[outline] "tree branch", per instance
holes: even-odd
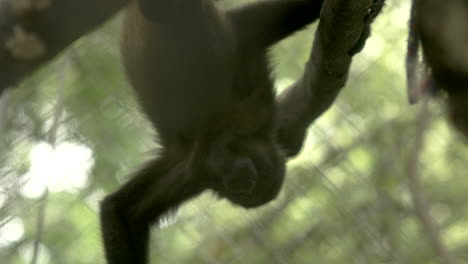
[[[16,84],[27,75],[31,73],[41,65],[51,59],[74,41],[98,26],[123,7],[128,0],[9,0],[0,1],[0,94],[8,87]]]
[[[315,37],[313,48],[302,77],[278,97],[280,127],[278,132],[279,142],[287,152],[287,156],[294,156],[300,151],[309,125],[330,107],[346,82],[352,58],[349,54],[361,37],[367,26],[364,22],[364,18],[369,14],[370,8],[375,1],[369,0],[325,0],[322,10],[319,25]]]

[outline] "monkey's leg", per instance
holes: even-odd
[[[202,191],[192,179],[186,167],[187,163],[179,162],[175,164],[164,157],[150,163],[118,191],[104,199],[101,205],[101,221],[105,252],[108,264],[143,264],[147,263],[149,235],[150,225],[159,219],[163,214],[176,207],[186,200],[196,195]]]
[[[227,9],[226,14],[231,21],[236,37],[239,42],[241,49],[251,50],[255,51],[259,49],[265,48],[277,42],[319,18],[321,7],[324,0],[263,0],[228,10]]]

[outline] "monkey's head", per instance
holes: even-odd
[[[221,197],[225,198],[238,205],[248,208],[262,205],[276,198],[281,189],[285,173],[285,156],[275,140],[273,120],[274,113],[271,108],[263,108],[257,104],[254,111],[245,107],[241,112],[238,108],[233,115],[223,114],[224,118],[202,141],[202,150],[198,155],[203,168],[203,172],[207,177],[211,189]]]
[[[282,152],[274,141],[272,136],[239,138],[226,136],[228,137],[221,137],[209,147],[205,163],[213,190],[219,195],[238,205],[248,208],[262,205],[276,198],[281,189],[284,178],[285,170],[285,159]]]

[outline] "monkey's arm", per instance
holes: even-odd
[[[241,49],[255,51],[267,47],[279,41],[310,23],[319,18],[321,8],[323,0],[263,0],[232,9],[226,11],[226,15],[232,24],[235,36]]]
[[[315,37],[312,51],[301,79],[280,94],[277,98],[277,102],[279,114],[278,142],[286,152],[287,157],[293,157],[300,151],[306,136],[308,127],[322,114],[329,109],[346,83],[353,53],[360,50],[368,35],[366,31],[380,11],[384,0],[326,0],[321,12],[319,25]]]
[[[160,158],[150,163],[125,185],[115,193],[107,197],[101,204],[101,217],[102,233],[104,241],[105,253],[108,264],[146,264],[147,260],[150,225],[158,220],[161,216],[202,191],[200,184],[191,178],[185,162],[179,162],[175,163],[166,158]]]

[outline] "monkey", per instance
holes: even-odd
[[[433,34],[448,27],[444,26],[434,28],[426,21],[432,21],[432,13],[428,12],[432,9],[439,11],[439,9],[430,7],[431,3],[421,2],[416,0],[412,0],[409,24],[406,68],[408,97],[410,104],[417,103],[419,99],[425,96],[430,97],[439,97],[443,98],[446,104],[446,114],[451,124],[466,138],[468,138],[468,109],[465,105],[468,100],[468,90],[466,86],[468,82],[468,72],[450,59],[450,55],[445,50],[451,50],[454,54],[456,49],[446,44],[453,44],[446,41],[441,41],[440,34]],[[419,68],[425,68],[420,74],[417,70]],[[464,47],[462,44],[456,47]],[[441,21],[446,21],[446,19],[441,19]],[[422,56],[422,61],[418,60]],[[442,14],[446,15],[445,10]]]
[[[360,37],[357,42],[348,52],[349,55],[352,56],[362,51],[365,46],[367,40],[371,33],[371,25],[380,13],[385,5],[385,0],[374,0],[369,8],[368,14],[364,17],[363,22],[365,26],[362,31]]]
[[[100,211],[101,227],[107,264],[144,264],[148,262],[149,231],[151,226],[186,201],[208,190],[238,206],[246,208],[254,208],[265,204],[276,198],[281,189],[285,175],[286,156],[276,138],[277,116],[274,87],[267,55],[271,46],[319,18],[323,0],[262,0],[222,11],[212,0],[130,0],[126,8],[123,21],[121,48],[122,59],[128,80],[140,101],[143,111],[156,129],[160,146],[157,158],[150,161],[119,189],[102,200]]]

